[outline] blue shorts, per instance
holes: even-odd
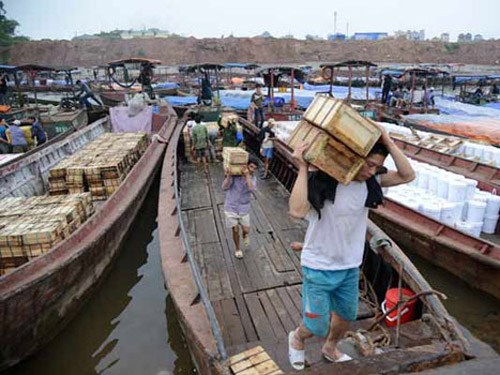
[[[302,267],[303,279],[302,291],[303,307],[303,321],[306,328],[315,336],[326,337],[328,333],[330,324],[330,312],[334,312],[342,318],[349,321],[354,321],[357,317],[359,277],[359,268],[354,268],[343,270],[328,271],[316,270],[305,267]]]
[[[262,155],[264,158],[271,159],[273,156],[273,152],[274,148],[263,148],[262,151]]]

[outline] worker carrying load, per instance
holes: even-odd
[[[377,124],[363,118],[352,109],[335,100],[324,97],[317,97],[306,114],[302,129],[292,134],[293,158],[298,168],[298,175],[292,190],[289,203],[289,212],[293,217],[307,219],[308,226],[301,256],[303,283],[303,317],[300,326],[289,333],[289,362],[297,371],[305,368],[305,341],[315,335],[326,339],[321,349],[324,359],[334,362],[346,361],[352,359],[346,354],[341,352],[337,346],[357,314],[359,274],[359,267],[362,263],[367,227],[369,209],[377,207],[383,200],[382,188],[410,182],[414,179],[415,174],[407,158],[391,139],[385,129]],[[384,161],[389,153],[395,162],[397,170],[388,171],[383,168]]]

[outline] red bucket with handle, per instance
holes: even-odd
[[[382,310],[384,314],[391,309],[396,306],[399,298],[399,288],[392,288],[387,290],[386,294],[386,298],[383,302],[381,306]],[[415,299],[400,307],[401,314],[400,321],[401,324],[414,320],[416,307],[417,299]],[[396,326],[397,324],[398,308],[386,316],[385,321],[388,327]],[[415,293],[409,289],[405,288],[401,289],[402,300],[404,300],[415,296]]]

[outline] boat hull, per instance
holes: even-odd
[[[385,206],[370,212],[370,217],[373,221],[402,247],[410,249],[433,264],[445,269],[474,287],[492,295],[500,299],[500,246],[465,234],[405,207],[386,199]]]
[[[158,171],[166,146],[154,140],[115,193],[111,196],[97,212],[69,238],[58,245],[48,253],[20,267],[11,273],[0,278],[0,345],[2,349],[0,356],[0,369],[11,366],[38,350],[55,336],[76,314],[99,284],[116,257],[153,180],[154,175]],[[168,137],[175,125],[176,115],[170,110],[159,134]]]

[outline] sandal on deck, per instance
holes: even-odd
[[[292,367],[296,370],[303,370],[305,366],[305,351],[303,350],[298,350],[292,347],[292,344],[294,336],[295,331],[291,331],[289,334],[289,338],[288,342],[289,346],[289,361]]]
[[[331,356],[325,353],[322,353],[324,358],[325,359],[330,362],[342,362],[352,360],[352,357],[344,353],[343,352],[339,359],[335,359]]]
[[[243,257],[243,252],[240,250],[236,250],[235,253],[235,257],[239,259],[242,259]]]

